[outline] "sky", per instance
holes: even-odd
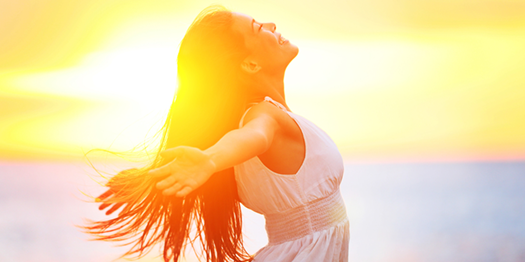
[[[288,68],[285,79],[287,102],[292,111],[306,117],[326,131],[337,144],[345,160],[358,162],[479,161],[525,160],[525,2],[518,0],[416,0],[322,1],[277,0],[255,1],[228,0],[219,2],[234,11],[249,14],[259,21],[276,23],[278,32],[300,48],[299,54]],[[180,40],[198,12],[216,1],[106,0],[77,1],[55,0],[0,0],[0,161],[62,160],[79,157],[92,148],[124,151],[149,141],[162,124],[176,89],[176,57]]]

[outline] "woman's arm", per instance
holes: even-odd
[[[272,143],[275,134],[279,131],[280,127],[278,119],[283,112],[266,103],[261,103],[251,108],[245,117],[246,123],[242,128],[233,130],[224,135],[216,144],[203,151],[197,148],[185,146],[181,146],[165,150],[161,155],[169,160],[175,159],[169,163],[149,172],[150,175],[167,177],[157,184],[157,188],[163,191],[163,195],[174,195],[182,197],[188,194],[206,182],[212,174],[239,164],[243,162],[267,151]]]
[[[262,113],[250,121],[244,126],[242,128],[231,131],[225,135],[214,145],[204,151],[204,152],[208,154],[216,166],[216,172],[220,171],[239,164],[247,160],[266,152],[272,143],[274,135],[279,127],[278,123],[272,116]]]

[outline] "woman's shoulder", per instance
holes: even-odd
[[[268,116],[279,122],[283,118],[286,116],[286,112],[285,112],[271,103],[265,100],[260,102],[251,104],[245,111],[243,118],[245,124],[252,120],[262,116]]]

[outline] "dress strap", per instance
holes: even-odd
[[[285,111],[286,112],[288,112],[288,110],[280,103],[272,99],[271,97],[267,96],[266,96],[264,100],[265,101],[269,102],[273,104],[279,108]]]
[[[271,97],[267,96],[266,96],[262,102],[265,101],[270,103],[274,105],[280,109],[286,112],[288,112],[288,110],[280,103],[272,99]],[[246,115],[251,108],[258,103],[252,103],[250,107],[247,109],[246,110],[242,116],[239,124],[239,128],[241,128],[243,124],[243,121]]]
[[[249,110],[254,106],[252,106],[247,109],[246,110],[242,116],[240,121],[239,124],[239,128],[242,128],[244,119]]]

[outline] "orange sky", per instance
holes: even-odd
[[[442,0],[298,1],[231,1],[221,2],[231,9],[249,14],[261,21],[273,21],[284,36],[300,47],[299,56],[290,65],[286,80],[288,102],[292,110],[312,120],[330,134],[349,161],[423,161],[506,160],[525,159],[525,78],[522,73],[525,63],[525,2],[516,0]],[[175,90],[175,60],[178,43],[196,14],[212,1],[100,0],[86,1],[47,0],[43,1],[16,1],[0,0],[0,138],[0,159],[42,159],[75,157],[94,147],[127,150],[140,143],[158,128]]]

